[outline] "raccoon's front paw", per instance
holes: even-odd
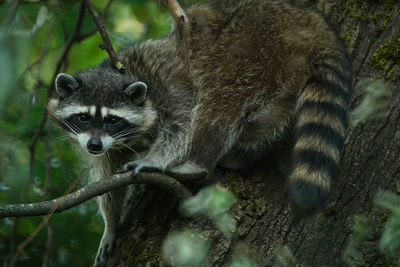
[[[202,167],[191,161],[188,161],[183,164],[172,168],[167,170],[166,173],[167,174],[173,177],[182,182],[190,181],[195,180],[199,180],[205,178],[208,174],[209,173],[207,169]]]
[[[106,266],[108,258],[111,256],[114,250],[116,238],[116,234],[114,233],[108,233],[102,237],[97,253],[93,267],[101,267]]]
[[[151,160],[148,160],[144,159],[142,160],[138,160],[126,163],[115,172],[120,173],[124,173],[129,171],[133,171],[133,174],[136,175],[143,171],[148,172],[162,172],[161,167],[160,165],[155,162]]]

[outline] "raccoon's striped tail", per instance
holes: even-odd
[[[297,113],[296,134],[292,157],[292,168],[289,180],[289,196],[296,208],[296,215],[302,217],[312,213],[327,202],[332,180],[337,175],[347,124],[347,115],[351,94],[352,73],[350,61],[345,52],[340,53],[339,49],[331,53],[337,56],[331,56],[314,66],[313,74],[300,94],[297,104]]]

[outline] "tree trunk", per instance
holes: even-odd
[[[293,212],[287,199],[287,187],[285,179],[274,166],[252,170],[251,174],[244,176],[231,172],[219,172],[237,198],[230,212],[238,222],[235,235],[231,238],[224,236],[205,218],[188,219],[180,215],[177,209],[179,202],[170,193],[154,188],[142,187],[135,199],[136,204],[130,211],[127,222],[121,226],[115,252],[107,266],[165,266],[161,253],[161,243],[173,229],[194,228],[210,239],[211,247],[206,265],[215,266],[228,266],[236,254],[247,250],[247,254],[255,260],[259,266],[273,266],[285,263],[276,259],[276,254],[295,259],[289,266],[297,265],[308,266],[344,266],[343,254],[352,235],[350,219],[353,215],[362,214],[371,217],[375,222],[375,233],[362,242],[354,260],[360,266],[395,266],[396,259],[386,259],[379,251],[380,230],[388,216],[387,212],[374,208],[373,199],[378,189],[397,192],[400,181],[400,133],[400,100],[398,92],[400,73],[400,57],[399,50],[391,47],[396,41],[398,48],[400,40],[400,4],[398,0],[386,1],[377,1],[322,0],[313,2],[317,9],[324,13],[346,42],[353,61],[354,79],[354,88],[352,109],[356,108],[363,100],[363,78],[381,78],[387,82],[387,89],[392,94],[385,113],[378,118],[369,118],[350,128],[345,144],[343,155],[341,176],[334,182],[329,204],[316,216],[299,222],[294,220]]]

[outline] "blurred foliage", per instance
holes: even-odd
[[[291,250],[288,246],[285,245],[278,248],[274,251],[274,259],[278,266],[286,267],[297,266],[303,266],[297,262],[296,259]]]
[[[209,247],[209,245],[205,237],[200,234],[193,231],[190,231],[186,231],[174,232],[168,236],[164,242],[162,247],[162,251],[164,258],[170,265],[178,267],[193,266],[204,266],[204,265]]]
[[[8,12],[14,1],[0,1],[0,199],[0,204],[27,202],[35,202],[59,197],[71,183],[82,175],[82,169],[67,137],[47,120],[34,148],[34,157],[31,162],[29,148],[40,123],[48,96],[48,88],[54,76],[57,62],[74,28],[80,6],[80,1],[65,1],[54,0],[20,4],[18,11],[7,27]],[[42,266],[48,248],[47,266],[90,266],[97,249],[103,229],[103,223],[97,213],[97,204],[93,200],[85,204],[52,216],[49,223],[50,228],[43,228],[20,254],[14,266]],[[105,23],[116,49],[135,41],[164,36],[169,32],[170,22],[168,11],[157,1],[133,0],[114,0],[104,19]],[[27,238],[42,221],[44,217],[17,218],[0,219],[0,265],[9,261],[15,247]],[[69,73],[98,64],[107,56],[106,52],[99,49],[101,38],[95,33],[72,46],[61,70]],[[92,31],[95,26],[87,12],[84,17],[81,29],[82,34]],[[93,3],[101,14],[108,0],[97,0]],[[46,242],[50,232],[51,246]],[[46,190],[46,176],[49,184]],[[79,186],[86,184],[84,179]]]
[[[363,79],[358,83],[357,90],[361,91],[364,97],[361,103],[350,113],[350,117],[351,125],[354,127],[360,123],[372,119],[377,119],[383,117],[388,110],[389,110],[391,98],[391,93],[388,89],[388,84],[381,80],[371,79]]]
[[[234,262],[229,266],[232,267],[256,267],[258,266],[254,260],[249,257],[245,255],[237,255],[235,258]]]
[[[363,241],[372,233],[373,227],[372,221],[368,217],[360,215],[357,215],[351,218],[350,223],[353,233],[345,249],[343,257],[345,263],[349,266],[365,266],[365,261],[362,255],[359,250],[361,246]]]
[[[400,255],[400,197],[390,192],[380,191],[377,195],[375,202],[376,205],[390,211],[391,215],[386,223],[385,223],[382,236],[380,242],[380,247],[381,251],[389,257],[395,257]],[[398,263],[400,266],[400,257]]]
[[[374,205],[380,209],[386,210],[389,213],[385,213],[384,219],[383,228],[379,230],[379,234],[380,238],[379,243],[379,250],[382,253],[378,259],[377,266],[400,266],[400,196],[386,191],[379,191],[376,195],[374,201]],[[347,266],[367,266],[361,249],[365,240],[373,240],[375,235],[375,227],[381,228],[382,226],[375,224],[373,219],[363,215],[356,215],[351,218],[350,222],[352,233],[344,252],[343,259]],[[379,218],[378,223],[383,222]]]
[[[184,201],[180,207],[180,211],[186,216],[200,216],[210,219],[221,233],[231,239],[236,229],[236,221],[229,212],[235,200],[233,193],[219,185],[212,185],[201,190],[194,196]],[[183,231],[177,231],[168,236],[163,245],[163,255],[165,260],[172,266],[207,266],[207,253],[211,245],[204,232],[204,236],[194,231],[185,230]],[[230,266],[233,267],[252,267],[257,265],[253,259],[246,255],[248,251],[243,252],[238,250],[235,254],[235,258]]]
[[[180,211],[186,216],[202,216],[211,219],[217,227],[219,231],[226,235],[231,236],[234,232],[236,228],[236,221],[228,212],[234,201],[234,196],[230,191],[217,185],[213,185],[202,189],[194,196],[184,201],[180,207]],[[163,244],[162,252],[165,260],[172,266],[205,266],[207,253],[210,245],[208,239],[200,234],[189,230],[177,231],[169,235]]]
[[[181,211],[184,215],[189,216],[205,216],[211,219],[222,233],[229,235],[233,234],[236,228],[236,222],[232,216],[228,212],[232,205],[234,201],[234,197],[233,193],[224,188],[217,185],[215,185],[203,189],[195,196],[191,198],[184,201],[181,206]]]

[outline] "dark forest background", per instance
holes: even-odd
[[[177,209],[179,201],[170,192],[145,186],[141,186],[121,228],[114,256],[110,259],[109,266],[163,266],[167,258],[180,258],[160,248],[167,237],[170,247],[182,243],[195,248],[196,254],[205,254],[203,259],[183,259],[193,264],[197,261],[207,266],[399,266],[400,242],[400,125],[400,0],[314,0],[310,1],[291,1],[307,5],[324,13],[346,44],[353,60],[354,78],[354,94],[352,103],[351,126],[345,145],[342,171],[334,186],[329,205],[318,215],[301,222],[295,221],[287,198],[285,178],[272,163],[243,173],[221,171],[217,173],[223,181],[220,187],[210,189],[187,205],[198,205],[206,200],[222,211],[192,218],[181,216]],[[60,72],[70,73],[99,63],[108,55],[98,47],[102,41],[90,16],[82,7],[81,1],[33,0],[0,1],[0,204],[35,202],[52,199],[86,184],[85,173],[66,136],[50,123],[44,111],[46,101],[53,93],[54,76]],[[92,263],[103,229],[96,202],[91,200],[81,205],[53,216],[43,223],[44,217],[8,218],[0,219],[0,262],[5,266],[88,266]],[[93,3],[101,15],[115,48],[125,47],[129,43],[168,35],[171,19],[168,10],[158,1],[142,0],[97,0]],[[185,6],[197,1],[179,1]],[[221,190],[221,186],[230,189],[231,193]]]

